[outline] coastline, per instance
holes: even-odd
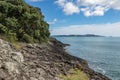
[[[50,38],[48,44],[42,43],[44,44],[21,44],[20,46],[22,45],[21,49],[16,49],[11,43],[1,40],[0,41],[0,51],[1,49],[0,56],[1,56],[0,63],[0,70],[1,76],[0,74],[0,79],[9,80],[15,80],[13,79],[20,80],[66,80],[64,79],[63,79],[59,76],[62,75],[66,76],[71,72],[68,72],[72,69],[76,69],[82,71],[82,73],[86,74],[89,78],[89,80],[111,80],[111,79],[105,76],[100,73],[96,72],[90,68],[89,67],[87,61],[85,60],[71,55],[67,52],[66,52],[64,47],[67,46],[68,46],[68,44],[66,45],[54,38]]]
[[[98,72],[94,71],[93,69],[90,68],[87,61],[81,58],[78,58],[78,57],[71,55],[68,52],[66,52],[66,50],[64,50],[65,54],[67,54],[68,57],[74,57],[75,61],[78,61],[78,63],[73,63],[75,65],[74,68],[77,68],[83,71],[83,72],[85,72],[87,75],[89,75],[90,80],[112,80],[106,76]],[[60,43],[60,44],[65,45],[65,46],[63,46],[63,49],[65,46],[71,46],[67,44],[67,45],[57,40],[54,37],[55,41],[57,41],[57,43]],[[71,60],[73,60],[72,58]],[[55,42],[56,43],[56,42]],[[71,62],[72,62],[72,61]]]

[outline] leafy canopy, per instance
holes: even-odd
[[[50,34],[49,31],[49,25],[48,23],[44,21],[44,16],[42,14],[41,10],[39,8],[35,7],[33,7],[25,3],[24,0],[0,0],[0,36],[2,36],[6,37],[6,39],[12,42],[17,41],[21,41],[30,43],[37,42],[46,42],[48,39]]]

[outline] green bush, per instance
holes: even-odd
[[[9,30],[10,30],[14,32],[16,32],[16,31],[19,26],[18,20],[14,17],[10,18],[9,17],[5,19],[5,25],[9,27],[7,27],[8,29]]]
[[[6,34],[7,33],[7,29],[5,25],[4,27],[4,25],[0,24],[0,34]]]
[[[24,34],[22,40],[23,38],[24,42],[31,43],[35,42],[34,41],[33,37],[30,36],[26,34]]]
[[[49,29],[49,24],[45,21],[44,20],[44,16],[42,14],[41,9],[34,7],[31,6],[25,3],[24,0],[0,0],[0,34],[5,34],[9,41],[10,38],[10,41],[17,41],[15,40],[26,42],[47,42],[48,39],[50,34]]]
[[[14,42],[17,41],[16,34],[17,33],[13,33],[9,31],[7,37],[10,42]]]

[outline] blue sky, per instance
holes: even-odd
[[[50,25],[50,30],[52,35],[57,35],[64,34],[68,35],[69,34],[94,34],[110,36],[120,36],[120,0],[25,0],[27,3],[31,5],[36,7],[40,7],[45,17],[45,19]]]

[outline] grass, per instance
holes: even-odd
[[[22,45],[23,43],[18,41],[10,42],[10,40],[5,36],[7,35],[0,34],[0,39],[4,40],[11,43],[17,50],[19,50],[24,46]]]
[[[72,69],[68,72],[70,73],[66,75],[60,75],[60,78],[64,80],[89,80],[89,76],[88,78],[87,74],[80,70],[76,69]]]
[[[12,45],[18,50],[22,49],[23,47],[23,43],[19,42],[12,42]]]

